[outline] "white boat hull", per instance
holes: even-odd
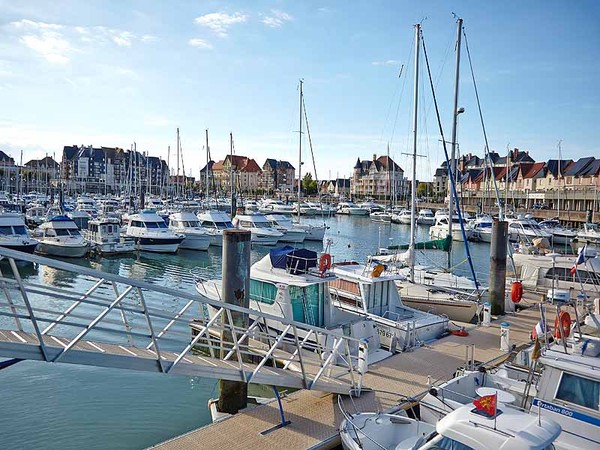
[[[255,244],[265,245],[268,246],[275,246],[280,239],[280,236],[265,235],[263,234],[252,233],[251,236],[251,242]]]
[[[118,254],[127,253],[135,251],[135,242],[114,242],[112,243],[101,243],[93,244],[95,249],[98,253],[105,254]]]
[[[402,300],[404,304],[410,307],[434,314],[446,316],[451,320],[468,323],[472,321],[473,317],[477,314],[478,304],[474,301],[447,301],[432,299],[425,299],[411,298],[403,295]]]
[[[429,233],[431,238],[434,239],[444,239],[448,234],[448,227],[431,226]],[[461,229],[453,227],[452,232],[452,237],[453,241],[463,241],[463,237]],[[465,233],[468,240],[471,235],[471,230],[465,228]]]
[[[307,235],[307,233],[301,230],[296,231],[294,230],[287,230],[284,232],[284,236],[279,239],[279,241],[284,242],[297,243],[301,243],[306,239]]]
[[[201,250],[203,251],[208,249],[211,244],[212,240],[212,236],[208,235],[203,235],[191,236],[187,235],[185,239],[181,243],[179,247],[183,249],[196,250]]]
[[[39,254],[62,257],[75,258],[83,257],[88,251],[89,247],[87,243],[80,245],[59,245],[51,243],[40,241],[36,250]]]

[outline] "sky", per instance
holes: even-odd
[[[493,1],[401,1],[355,0],[333,1],[253,0],[224,1],[94,0],[15,1],[0,0],[0,148],[18,161],[23,149],[23,161],[55,155],[59,160],[64,145],[87,145],[129,148],[135,141],[138,150],[166,159],[171,145],[170,166],[175,167],[176,128],[180,129],[184,170],[196,176],[206,161],[205,132],[208,128],[212,160],[223,159],[229,151],[231,133],[236,154],[255,158],[261,167],[267,157],[289,161],[298,168],[299,80],[303,80],[305,104],[318,180],[350,176],[357,158],[367,159],[387,153],[409,174],[411,168],[414,67],[414,23],[421,23],[446,141],[451,139],[455,60],[456,14],[463,20],[490,149],[504,155],[509,147],[527,151],[536,161],[557,158],[560,140],[563,159],[599,155],[600,88],[600,2],[593,0]],[[417,178],[426,181],[445,158],[424,62],[421,54],[417,139],[418,143]],[[459,153],[483,154],[485,143],[463,36],[458,105],[465,108],[458,125]],[[302,135],[304,171],[313,169],[307,132]]]

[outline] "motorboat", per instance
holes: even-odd
[[[372,221],[377,222],[381,222],[388,223],[392,221],[392,214],[388,212],[384,211],[374,211],[369,214],[369,215]]]
[[[334,304],[339,308],[363,315],[373,320],[376,324],[382,345],[393,352],[406,350],[432,342],[442,336],[448,329],[448,318],[431,314],[404,305],[395,284],[396,281],[405,278],[398,274],[385,271],[384,266],[377,263],[364,265],[354,262],[335,263],[332,270],[337,278],[329,282],[329,286]]]
[[[316,209],[318,213],[317,215],[321,215],[325,217],[329,217],[333,215],[337,212],[337,208],[329,204],[328,204],[321,202],[311,202],[307,201],[306,204]]]
[[[600,245],[600,226],[596,223],[591,223],[589,222],[584,224],[582,228],[577,234],[577,239],[582,242],[586,242],[597,245]]]
[[[153,211],[157,211],[162,210],[164,206],[162,201],[160,198],[156,197],[151,197],[146,199],[144,207],[148,210]]]
[[[35,228],[42,224],[46,219],[46,209],[43,205],[34,205],[27,208],[25,214],[25,220],[27,225],[32,228]]]
[[[67,216],[62,215],[53,217],[49,220],[41,224],[36,231],[36,236],[39,241],[36,252],[45,255],[64,257],[82,257],[89,251],[89,245],[80,232],[76,224]]]
[[[551,243],[554,245],[568,245],[577,237],[577,233],[573,231],[568,229],[561,225],[559,219],[550,219],[539,222],[541,229],[551,234]]]
[[[31,237],[21,214],[4,212],[0,214],[0,246],[11,249],[28,253],[33,253],[39,242]]]
[[[391,353],[380,348],[380,340],[374,321],[365,317],[337,307],[332,300],[330,291],[329,282],[335,279],[335,275],[327,269],[321,270],[316,252],[306,249],[298,249],[288,246],[273,249],[264,257],[252,265],[250,271],[250,308],[264,313],[309,325],[322,328],[348,336],[366,341],[368,345],[368,363],[376,362],[392,355]],[[222,301],[222,289],[221,280],[200,280],[196,281],[196,290],[202,295],[215,300]],[[268,329],[283,331],[286,326],[278,320],[266,318],[261,324]],[[207,304],[208,315],[213,318],[218,309]],[[311,339],[305,331],[297,330],[302,338]],[[328,342],[319,342],[325,346],[332,345]],[[357,354],[357,346],[350,351]]]
[[[452,220],[453,227],[452,228],[452,239],[455,241],[463,241],[463,233],[461,227],[460,217],[455,214],[450,219],[448,215],[440,215],[436,217],[434,225],[430,227],[429,234],[432,239],[444,239],[449,233],[449,220]],[[468,240],[471,235],[471,232],[465,223],[464,232]]]
[[[237,214],[232,221],[234,227],[249,230],[251,233],[251,239],[252,243],[264,245],[275,245],[285,234],[274,228],[269,220],[263,214],[257,213],[256,214],[244,215]]]
[[[207,229],[213,233],[213,238],[211,245],[220,246],[221,248],[223,240],[222,238],[223,230],[227,229],[234,228],[230,216],[225,212],[218,210],[208,210],[197,215],[198,219],[200,222],[200,226]]]
[[[344,419],[339,427],[343,450],[419,450],[432,449],[480,450],[497,449],[545,450],[554,449],[553,445],[561,434],[561,426],[555,421],[546,417],[537,418],[510,406],[499,404],[493,416],[483,414],[470,405],[461,406],[449,413],[434,424],[400,415],[372,412],[351,414],[343,411]]]
[[[372,201],[366,201],[359,204],[357,205],[361,208],[367,209],[369,213],[371,213],[375,211],[380,211],[384,209],[382,206]]]
[[[192,211],[182,211],[170,215],[168,228],[177,234],[184,235],[185,239],[180,243],[180,248],[194,250],[207,250],[213,241],[215,231],[210,231],[206,228],[202,227],[198,218]]]
[[[435,217],[433,212],[429,209],[421,209],[418,213],[417,220],[417,224],[422,225],[430,226],[435,224]]]
[[[469,237],[470,241],[491,243],[493,219],[492,217],[487,215],[478,217],[469,224],[470,235]]]
[[[126,236],[133,238],[138,249],[143,251],[163,253],[175,253],[184,239],[184,235],[175,233],[169,229],[164,221],[156,212],[149,210],[144,210],[139,213],[133,214],[129,216],[129,223],[126,230]]]
[[[293,206],[294,214],[298,214],[298,209],[300,213],[300,215],[311,216],[317,215],[320,211],[319,208],[307,202],[301,202],[300,204],[296,203],[295,202]]]
[[[508,236],[510,241],[515,242],[531,242],[535,239],[541,238],[542,239],[547,239],[548,247],[553,236],[548,232],[542,229],[536,221],[529,217],[525,216],[514,219],[508,219]]]
[[[432,386],[420,403],[421,419],[429,423],[435,423],[457,408],[462,408],[479,395],[496,394],[498,402],[523,408],[534,421],[552,420],[559,424],[563,431],[554,442],[554,449],[566,449],[600,448],[600,412],[599,408],[600,388],[600,340],[584,333],[565,340],[565,344],[557,342],[539,350],[539,357],[534,356],[535,345],[530,346],[492,372],[477,370],[463,370],[454,378],[437,386]]]
[[[265,216],[276,230],[284,233],[284,236],[279,240],[283,242],[300,243],[304,241],[308,234],[306,230],[293,223],[289,216],[278,214],[270,214]]]
[[[84,230],[88,228],[89,221],[92,219],[92,215],[86,211],[77,209],[69,212],[66,214],[77,226],[80,230]]]
[[[290,215],[294,213],[294,206],[286,204],[283,201],[274,199],[265,199],[262,203],[258,210],[260,213],[267,214],[283,214]]]
[[[250,214],[258,212],[259,208],[259,205],[257,201],[253,200],[246,200],[244,203],[244,209],[246,214]]]
[[[352,202],[340,202],[338,205],[337,214],[350,215],[370,215],[370,209],[366,207],[362,207],[357,205]]]
[[[120,221],[113,217],[105,216],[90,220],[88,226],[87,230],[84,230],[84,235],[94,250],[100,254],[105,255],[113,255],[133,252],[136,248],[135,240],[121,235],[121,230]]]
[[[395,223],[410,225],[412,216],[411,215],[411,211],[406,209],[404,209],[392,216],[392,221]]]
[[[544,255],[514,252],[512,258],[515,264],[516,278],[520,280],[524,289],[534,292],[543,292],[547,298],[556,300],[562,297],[562,301],[567,301],[572,298],[582,295],[586,298],[600,297],[600,259],[595,248],[587,247],[581,249],[583,262],[575,267],[578,255],[567,256],[551,253]]]

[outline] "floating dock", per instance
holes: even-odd
[[[441,382],[452,378],[458,368],[463,367],[470,361],[479,364],[493,366],[505,360],[510,355],[500,349],[500,322],[510,323],[510,344],[519,348],[530,344],[530,334],[540,319],[538,307],[531,307],[493,321],[489,327],[470,325],[468,336],[450,335],[431,344],[408,352],[398,354],[370,366],[363,380],[363,387],[374,391],[364,393],[358,398],[343,397],[345,408],[349,411],[381,411],[392,410],[405,398],[418,398],[427,391],[430,382]],[[282,398],[285,419],[292,422],[285,427],[274,429],[281,421],[280,412],[276,401],[260,406],[245,410],[221,422],[211,424],[156,445],[152,448],[164,450],[192,450],[210,448],[273,450],[278,449],[327,449],[340,445],[338,429],[343,417],[338,407],[337,395],[301,390]],[[555,314],[551,306],[546,311],[548,324],[554,324]],[[535,306],[541,298],[523,298],[523,303]]]

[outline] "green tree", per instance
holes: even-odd
[[[317,183],[316,181],[312,179],[312,174],[310,173],[306,173],[303,178],[302,181],[302,189],[306,196],[307,195],[313,195],[317,193]]]
[[[424,197],[428,194],[427,193],[428,188],[427,183],[422,182],[418,184],[416,193],[418,197]]]

